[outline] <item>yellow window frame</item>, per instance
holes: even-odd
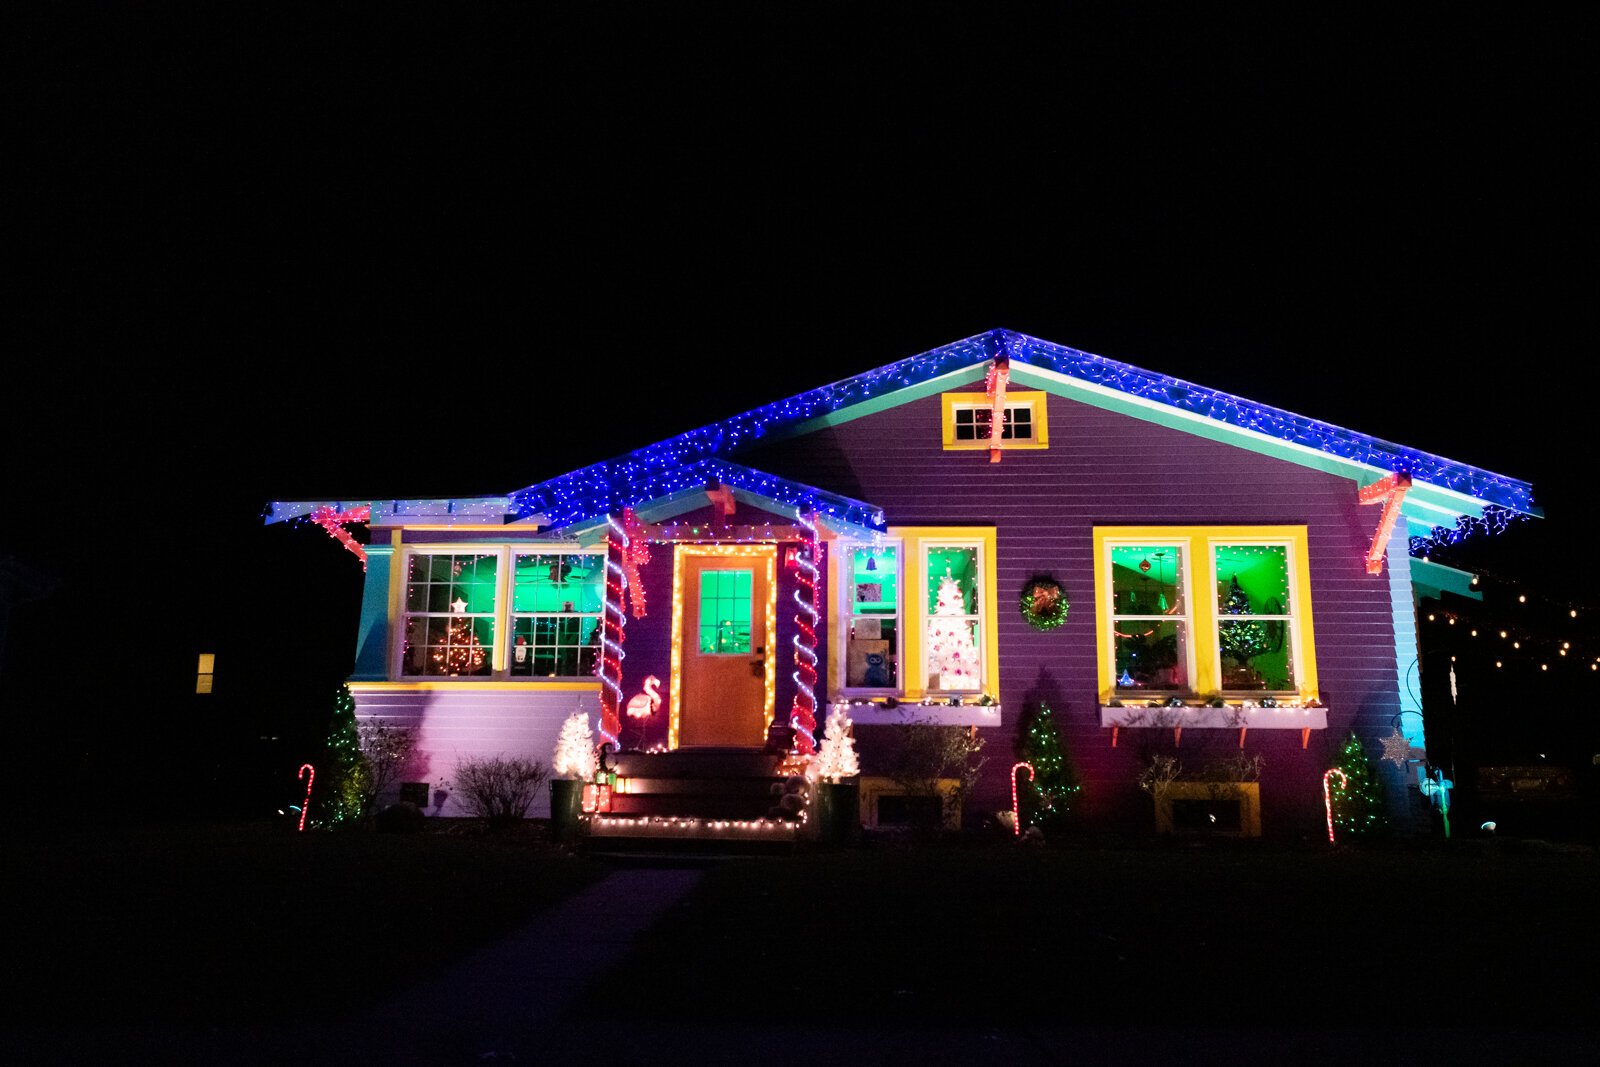
[[[1184,549],[1189,609],[1193,696],[1220,693],[1221,653],[1218,635],[1218,613],[1214,589],[1216,545],[1230,544],[1286,545],[1290,560],[1292,618],[1291,633],[1299,700],[1319,699],[1306,526],[1286,525],[1282,526],[1170,526],[1094,527],[1093,537],[1099,703],[1106,704],[1116,697],[1110,550],[1115,544],[1144,543],[1172,544]]]
[[[923,565],[924,545],[947,546],[977,545],[984,589],[979,608],[981,641],[983,645],[984,671],[980,692],[997,700],[1000,691],[997,613],[996,536],[995,527],[891,527],[886,531],[889,539],[898,540],[902,546],[901,605],[902,634],[900,676],[904,698],[917,701],[928,695],[922,658],[923,635],[927,617],[927,580]],[[844,608],[842,582],[830,583],[830,619],[832,623],[830,678],[834,692],[842,691],[846,633],[840,622]]]
[[[1002,450],[1038,450],[1048,448],[1048,412],[1047,393],[1043,391],[1007,391],[1006,406],[1029,406],[1034,436],[1028,441],[1002,440],[998,444]],[[942,416],[942,441],[945,450],[988,450],[991,446],[990,440],[958,441],[956,437],[955,413],[958,406],[990,407],[986,392],[952,392],[941,394]]]

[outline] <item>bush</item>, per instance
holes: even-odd
[[[402,801],[383,809],[376,817],[378,831],[384,833],[417,833],[423,829],[427,818],[421,809],[413,803]]]
[[[455,791],[461,802],[471,814],[488,822],[491,827],[500,828],[514,824],[526,818],[528,810],[550,772],[540,761],[516,757],[497,756],[488,758],[468,758],[457,765],[454,782]]]

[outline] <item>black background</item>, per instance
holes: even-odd
[[[141,785],[116,803],[145,804],[172,764],[229,782],[224,764],[294,765],[350,663],[360,568],[318,531],[260,527],[266,500],[500,493],[786,395],[1001,325],[1530,480],[1550,517],[1471,560],[1562,602],[1600,600],[1589,565],[1594,210],[1592,16],[1428,3],[1370,15],[1278,8],[1211,10],[1113,5],[565,5],[48,7],[12,16],[5,66],[7,260],[13,263],[0,549],[55,583],[54,594],[14,608],[0,691],[19,746],[52,770],[50,794],[91,792],[109,774]],[[190,696],[195,651],[219,651],[217,695]]]

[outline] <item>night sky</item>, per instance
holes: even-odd
[[[266,500],[501,493],[738,411],[1001,325],[1530,480],[1551,518],[1493,564],[1563,596],[1596,595],[1582,548],[1549,557],[1591,529],[1593,242],[1593,16],[1427,4],[1364,21],[1344,12],[1167,10],[1106,5],[727,5],[567,4],[244,10],[155,4],[38,13],[7,37],[7,256],[25,277],[8,289],[7,467],[0,549],[59,579],[61,593],[15,618],[0,696],[13,705],[62,691],[49,655],[69,657],[88,706],[160,699],[126,695],[141,666],[183,661],[212,636],[257,648],[256,679],[304,665],[319,633],[353,628],[350,559],[308,531],[309,554],[256,527]]]

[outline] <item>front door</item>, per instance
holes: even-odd
[[[754,555],[681,555],[682,607],[681,628],[676,637],[681,649],[680,702],[680,746],[763,746],[765,739],[768,645],[767,621],[775,547],[770,554]]]

